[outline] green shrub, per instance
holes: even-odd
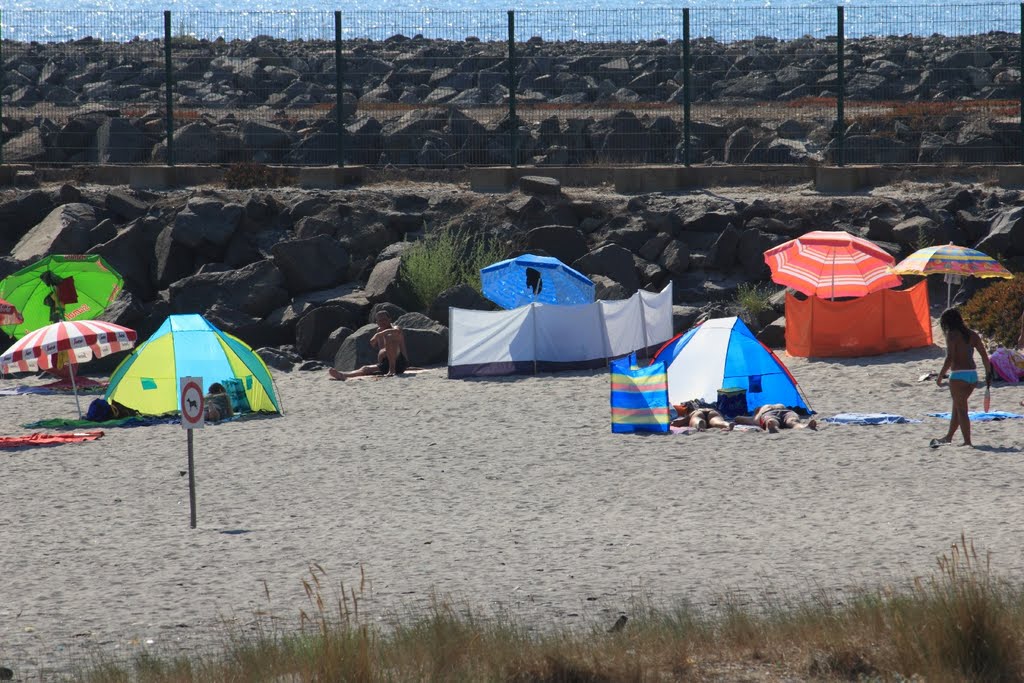
[[[507,257],[507,250],[491,238],[480,236],[475,237],[459,231],[443,230],[428,235],[423,239],[415,243],[403,254],[400,275],[415,302],[422,310],[426,310],[441,293],[459,284],[468,284],[481,291],[480,269]]]
[[[225,185],[229,188],[236,189],[264,188],[280,186],[283,181],[283,174],[279,169],[275,169],[263,164],[252,162],[242,162],[231,165],[225,173],[224,178]]]
[[[1024,277],[1017,273],[1013,279],[999,281],[975,293],[963,307],[961,311],[966,323],[989,340],[1005,346],[1015,347],[1020,331],[1020,320],[1024,307]]]
[[[743,283],[738,286],[733,303],[737,310],[738,315],[749,323],[756,322],[763,313],[773,308],[771,300],[777,290],[769,284]]]

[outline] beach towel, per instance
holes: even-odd
[[[98,430],[91,431],[57,434],[38,432],[29,435],[15,436],[0,436],[0,449],[6,449],[45,445],[58,445],[68,443],[76,443],[95,440],[103,436],[105,432]]]
[[[823,419],[823,421],[831,424],[854,425],[876,425],[899,424],[918,423],[923,422],[920,420],[907,418],[903,416],[883,413],[844,413]]]
[[[72,394],[73,392],[69,382],[66,387],[61,383],[55,383],[51,385],[26,386],[24,385],[8,389],[0,389],[0,396],[35,395],[57,395]],[[84,387],[78,387],[78,395],[101,394],[105,391],[105,385],[92,385]]]
[[[21,425],[27,429],[77,429],[85,427],[137,427],[177,423],[180,419],[175,415],[173,416],[135,416],[98,422],[86,420],[62,419],[45,419]]]
[[[652,432],[665,433],[670,432],[670,421],[668,391],[668,382],[665,364],[661,362],[655,362],[646,367],[638,367],[634,353],[626,357],[611,362],[611,405],[612,433]]]
[[[1024,415],[1001,411],[992,411],[987,413],[983,412],[969,412],[968,416],[971,421],[995,421],[1007,419],[1015,419],[1024,418]],[[928,416],[945,419],[950,419],[952,415],[948,412],[942,413],[928,413]]]
[[[997,376],[1004,381],[1015,384],[1019,382],[1022,375],[1024,375],[1024,355],[1015,350],[1009,350],[1003,347],[1000,347],[990,355],[990,360]]]

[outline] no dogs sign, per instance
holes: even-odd
[[[205,420],[204,396],[201,377],[181,377],[180,382],[180,397],[181,425],[185,429],[203,428]]]

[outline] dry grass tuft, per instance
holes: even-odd
[[[663,610],[642,599],[631,605],[631,617],[624,628],[608,633],[608,623],[585,632],[530,630],[506,616],[482,620],[471,611],[436,597],[426,615],[394,617],[386,626],[370,625],[359,613],[367,585],[363,576],[359,587],[328,589],[327,572],[314,563],[302,584],[307,600],[298,633],[261,628],[256,635],[232,633],[219,654],[198,658],[163,658],[145,653],[126,663],[100,661],[77,678],[88,683],[191,683],[195,681],[353,682],[418,681],[492,681],[496,683],[640,683],[650,681],[750,680],[775,681],[811,678],[826,680],[908,680],[994,682],[1024,681],[1024,588],[993,576],[988,556],[981,557],[964,535],[939,559],[933,576],[915,579],[905,590],[862,590],[845,600],[823,590],[799,600],[774,598],[749,602],[736,595],[726,596],[712,612],[684,604]]]

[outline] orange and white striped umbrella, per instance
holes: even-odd
[[[51,324],[29,333],[0,355],[0,373],[31,372],[56,368],[61,361],[76,365],[89,360],[134,347],[137,335],[134,330],[110,323],[92,320],[88,321],[64,321]]]
[[[817,296],[821,298],[860,297],[873,292],[898,286],[901,282],[901,277],[893,272],[894,257],[872,242],[841,231],[813,231],[766,251],[764,257],[772,272],[772,280],[778,284],[792,288],[808,296]]]

